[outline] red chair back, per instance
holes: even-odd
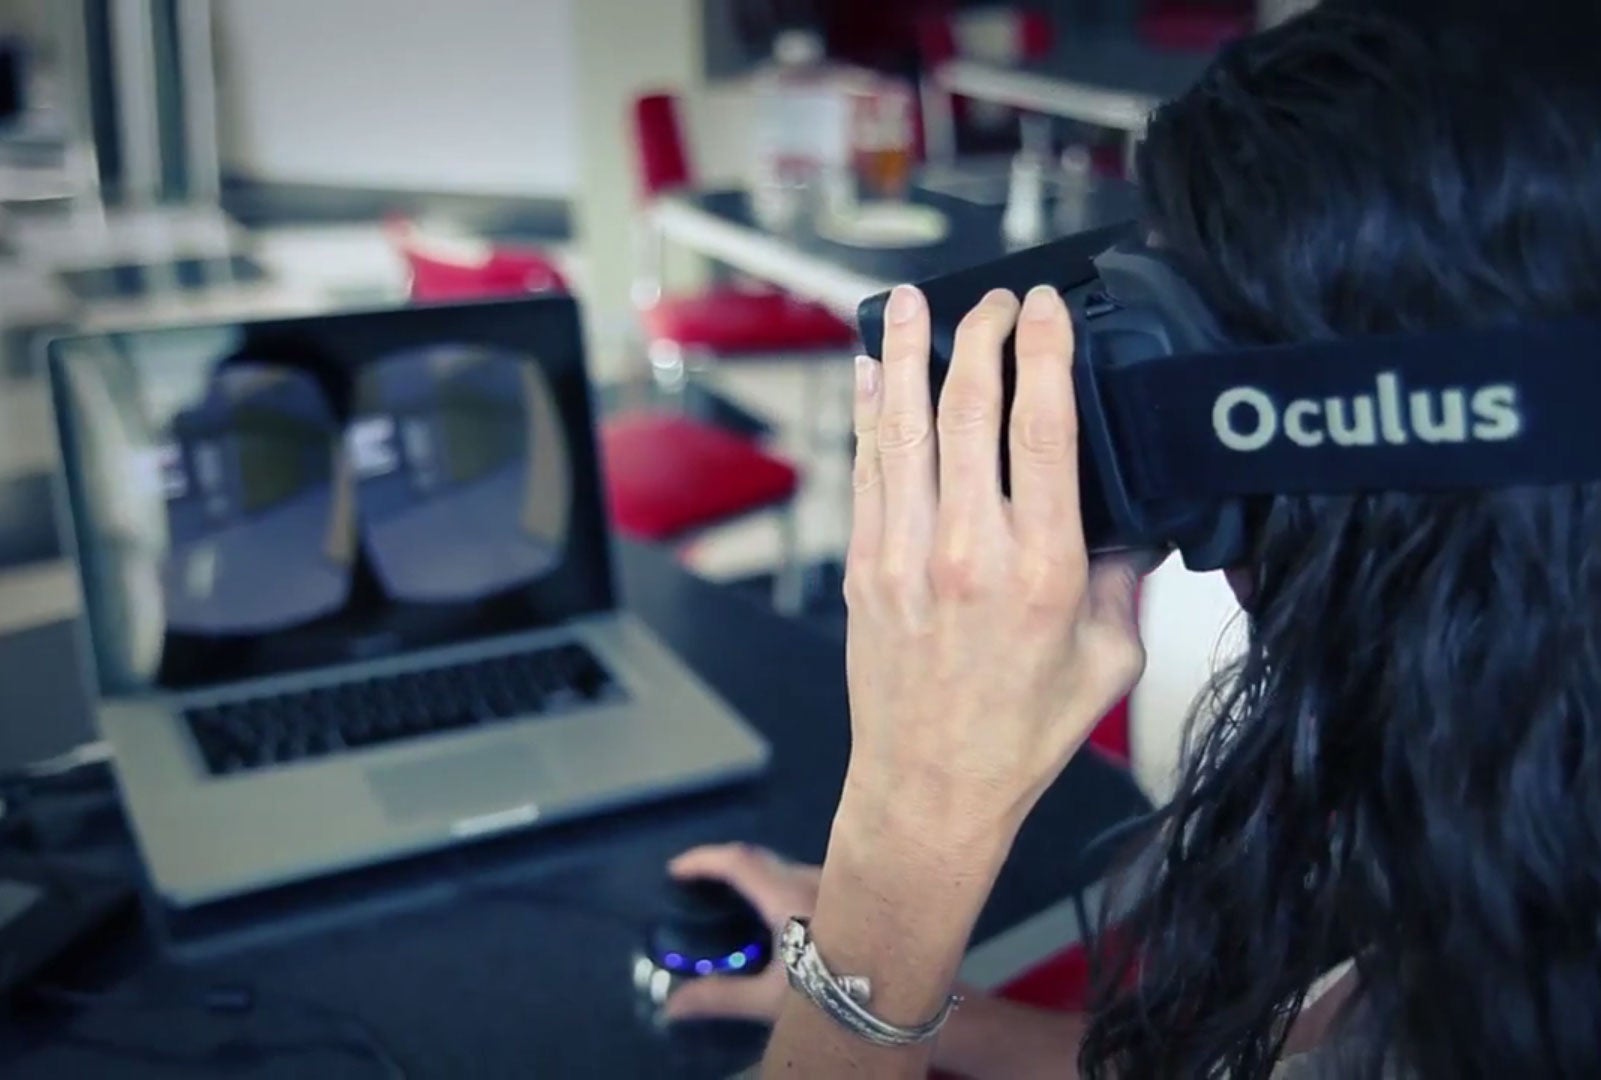
[[[964,55],[962,42],[964,20],[994,17],[995,9],[979,9],[968,12],[940,11],[923,15],[914,26],[919,65],[925,73]],[[1004,56],[984,58],[1020,63],[1044,58],[1054,48],[1056,39],[1053,21],[1046,13],[1008,6],[1000,12],[1009,19],[1009,37]],[[965,127],[970,117],[969,103],[959,97],[952,100],[952,118],[959,127]],[[923,157],[926,149],[926,133],[920,109],[918,111],[915,133],[918,156]]]
[[[669,93],[653,93],[638,98],[633,107],[633,134],[637,180],[643,197],[650,198],[691,185],[694,178],[680,116],[677,96]]]
[[[1026,61],[1042,59],[1050,54],[1056,43],[1054,25],[1050,17],[1043,12],[1031,9],[1021,13],[1018,29],[1018,47],[1021,58]]]
[[[920,62],[926,70],[962,56],[961,41],[965,20],[992,16],[995,9],[978,9],[971,12],[942,13],[926,16],[917,24],[917,42]],[[1054,24],[1048,15],[1037,10],[1012,8],[1001,12],[1009,17],[1011,41],[1005,59],[1022,62],[1040,59],[1049,54],[1055,44]]]
[[[942,14],[921,19],[917,26],[917,40],[919,59],[925,70],[933,69],[956,58],[958,50],[954,25],[950,15]]]

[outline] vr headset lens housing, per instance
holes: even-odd
[[[1143,246],[1132,223],[1061,239],[990,263],[920,283],[933,321],[933,381],[936,397],[949,366],[957,322],[993,287],[1021,294],[1040,283],[1055,286],[1068,302],[1076,328],[1075,392],[1079,415],[1081,512],[1091,552],[1139,548],[1177,549],[1193,571],[1239,565],[1250,553],[1245,504],[1253,496],[1299,493],[1430,492],[1581,482],[1601,478],[1601,428],[1592,417],[1601,393],[1601,323],[1588,319],[1440,333],[1244,347],[1231,344],[1199,293],[1160,254]],[[882,343],[887,292],[864,301],[857,313],[863,340],[876,357]],[[1009,340],[1003,360],[1004,405],[1009,413],[1015,390],[1015,357]],[[1000,453],[1003,489],[1008,485],[1005,439]]]

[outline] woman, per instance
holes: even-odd
[[[1260,501],[1252,562],[1229,575],[1250,618],[1247,651],[1204,713],[1140,892],[1094,1016],[1061,1019],[982,999],[960,1006],[936,1042],[883,1050],[848,1032],[772,973],[752,982],[691,984],[671,1005],[677,1016],[738,1012],[776,1017],[766,1074],[924,1076],[930,1064],[978,1076],[1183,1077],[1262,1077],[1303,1067],[1342,1076],[1601,1076],[1601,487],[1588,485],[1432,496],[1280,497]],[[1139,565],[1087,562],[1076,507],[1069,320],[1052,294],[991,295],[966,320],[936,418],[925,406],[928,321],[916,291],[898,291],[881,367],[860,365],[856,520],[848,560],[853,756],[824,866],[813,871],[739,848],[689,852],[674,872],[726,876],[774,919],[810,912],[812,940],[833,971],[870,976],[874,1013],[903,1026],[935,1016],[946,1001],[968,933],[1024,815],[1142,668],[1132,600]],[[1548,2],[1330,3],[1228,50],[1196,88],[1155,115],[1138,169],[1153,232],[1240,340],[1271,342],[1601,313],[1601,86],[1593,60],[1601,5]],[[1014,482],[1009,503],[996,490],[1000,342],[1016,323],[1019,397],[1009,422]],[[1307,995],[1332,969],[1335,988],[1312,1005]]]

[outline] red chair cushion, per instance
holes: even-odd
[[[749,440],[722,429],[678,415],[641,411],[622,415],[601,423],[599,437],[609,506],[613,522],[621,533],[643,541],[665,541],[791,500],[798,486],[798,471],[787,462],[768,453]]]
[[[1100,720],[1089,737],[1089,745],[1120,764],[1127,766],[1131,761],[1131,743],[1128,699],[1124,698]]]
[[[401,252],[411,276],[410,294],[412,299],[425,302],[512,296],[545,292],[569,292],[568,285],[563,275],[549,259],[533,250],[495,249],[487,260],[479,263],[457,263],[423,253],[413,248],[403,248]]]
[[[641,313],[646,332],[652,340],[672,342],[682,347],[722,354],[816,351],[853,348],[857,340],[854,328],[820,305],[795,299],[781,292],[757,292],[729,287],[716,287],[702,293],[664,297]]]
[[[1048,958],[1040,964],[1016,977],[1002,988],[999,996],[1018,1003],[1058,1011],[1081,1011],[1087,1008],[1090,988],[1088,958],[1086,947],[1081,943],[1072,946]]]

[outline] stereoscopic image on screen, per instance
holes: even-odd
[[[346,599],[354,540],[348,486],[338,481],[339,430],[315,381],[290,369],[233,358],[239,341],[227,331],[188,331],[86,345],[62,373],[60,409],[71,435],[82,557],[99,662],[112,681],[140,683],[153,677],[171,633],[222,637],[257,634],[306,622],[338,609]]]
[[[168,628],[186,633],[221,634],[257,633],[309,621],[339,609],[347,595],[353,546],[349,485],[340,474],[338,426],[317,384],[305,375],[278,367],[241,362],[218,371],[207,383],[205,396],[174,415],[153,449],[169,523],[170,547],[161,570]]]
[[[363,545],[385,592],[398,601],[460,603],[528,584],[558,568],[565,545],[570,502],[568,450],[551,390],[533,358],[469,346],[441,345],[393,354],[364,366],[357,377],[354,414],[345,441],[356,484],[356,503]]]

